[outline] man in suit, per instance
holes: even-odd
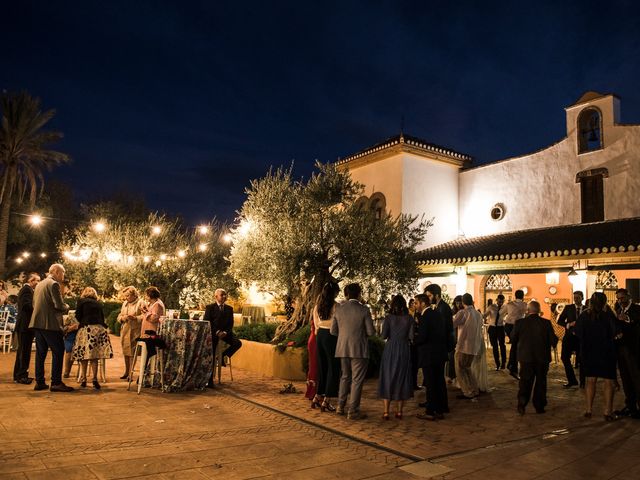
[[[33,302],[34,290],[41,278],[38,273],[32,272],[28,274],[26,283],[21,288],[18,295],[18,312],[15,332],[18,338],[18,347],[15,360],[13,374],[14,382],[28,385],[32,383],[33,378],[28,376],[34,332],[28,328],[30,322],[33,310]]]
[[[617,300],[615,310],[618,320],[617,324],[621,335],[617,342],[618,366],[625,396],[625,408],[618,412],[619,416],[629,416],[636,419],[640,418],[640,373],[640,305],[632,303],[628,290],[621,288],[616,291]]]
[[[34,330],[36,343],[36,360],[35,369],[36,383],[34,390],[44,390],[49,388],[51,392],[69,392],[75,390],[62,382],[62,370],[64,354],[63,325],[63,315],[69,311],[68,305],[64,303],[61,292],[60,283],[64,281],[65,269],[61,264],[54,264],[50,266],[48,276],[35,287],[33,298],[33,310],[29,327]],[[45,384],[44,369],[45,360],[49,349],[51,349],[52,357],[51,386]]]
[[[420,294],[415,297],[416,309],[419,313],[418,320],[418,328],[414,338],[414,342],[418,349],[418,361],[423,370],[426,386],[426,409],[424,414],[418,414],[418,418],[428,420],[442,419],[448,408],[446,384],[444,373],[444,366],[448,358],[447,346],[449,342],[447,325],[445,319],[438,309],[431,308],[431,301],[426,294]]]
[[[361,288],[359,284],[353,283],[344,287],[344,295],[348,300],[335,308],[330,334],[337,336],[337,341],[335,357],[341,359],[341,375],[338,398],[337,414],[344,414],[347,401],[349,396],[348,419],[355,420],[366,418],[366,414],[360,412],[361,391],[367,370],[369,357],[368,337],[374,335],[375,332],[369,308],[360,302]]]
[[[233,319],[233,307],[225,304],[228,296],[224,289],[219,288],[215,292],[215,298],[216,302],[206,306],[203,320],[211,322],[212,342],[213,355],[215,359],[217,346],[220,340],[222,340],[229,345],[222,354],[222,364],[225,365],[227,360],[238,350],[241,348],[242,344],[240,340],[234,336],[233,331],[234,320]],[[213,375],[213,371],[210,380],[207,386],[214,389]]]
[[[520,320],[516,323],[512,332],[512,341],[517,347],[518,360],[520,364],[519,390],[517,396],[518,404],[517,409],[519,414],[524,415],[526,406],[531,398],[531,394],[533,389],[533,397],[532,401],[537,413],[544,413],[547,402],[546,396],[547,384],[547,375],[551,358],[551,348],[558,341],[550,321],[539,316],[540,312],[540,304],[536,301],[530,301],[527,307],[528,316]]]
[[[563,388],[570,388],[579,385],[571,361],[571,357],[574,351],[578,357],[580,342],[575,332],[576,322],[583,309],[583,294],[580,290],[573,293],[574,304],[566,305],[558,318],[557,323],[566,330],[562,340],[561,360],[564,366],[567,382]],[[579,383],[584,386],[584,380]]]
[[[441,315],[445,321],[446,337],[447,338],[446,347],[448,354],[448,361],[455,363],[455,351],[457,339],[456,337],[456,333],[453,327],[453,313],[449,304],[442,299],[442,290],[440,286],[432,283],[425,287],[425,292],[431,304]],[[445,394],[443,409],[444,413],[449,413],[448,398]]]
[[[517,347],[511,340],[511,334],[518,320],[522,319],[526,316],[527,306],[524,301],[524,291],[519,289],[514,292],[515,299],[507,303],[505,307],[506,313],[504,320],[504,330],[505,334],[510,340],[510,350],[507,365],[510,375],[516,379],[518,379]]]
[[[506,350],[505,339],[504,318],[506,315],[506,308],[504,308],[504,295],[499,294],[494,304],[488,306],[484,314],[485,323],[488,323],[488,333],[496,366],[496,370],[504,369],[506,364]]]

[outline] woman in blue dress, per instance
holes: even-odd
[[[412,337],[414,320],[409,314],[405,299],[400,295],[396,295],[392,300],[389,314],[385,319],[382,329],[382,337],[387,340],[382,357],[378,388],[379,397],[383,399],[384,405],[383,419],[389,420],[389,410],[391,401],[397,401],[396,418],[402,419],[404,402],[413,396],[413,390],[410,347],[410,341]]]

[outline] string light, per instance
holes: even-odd
[[[198,250],[201,252],[203,252],[207,250],[207,244],[203,243],[202,243],[198,246]]]
[[[23,258],[22,258],[19,257],[15,259],[16,263],[21,264],[23,263]]]
[[[46,258],[47,256],[47,254],[45,252],[41,252],[43,253],[40,253],[40,257],[42,258]]]
[[[205,225],[203,225],[198,227],[198,232],[202,235],[207,235],[209,232],[209,227]]]
[[[161,254],[159,258],[160,258],[161,261],[166,261],[167,259],[167,255],[165,254]]]
[[[184,250],[179,250],[177,253],[178,257],[181,258],[185,258],[186,254],[186,251]]]
[[[92,227],[95,232],[97,233],[101,233],[105,231],[106,229],[106,224],[103,222],[99,221],[99,222],[94,223]]]
[[[143,258],[143,262],[145,263],[149,263],[151,260],[149,256],[144,256]]]
[[[22,253],[22,257],[25,258],[25,259],[30,257],[31,255],[31,253],[26,251]]]
[[[227,243],[231,243],[232,239],[232,238],[231,234],[228,233],[222,236],[222,238],[223,242]]]
[[[162,231],[162,230],[161,226],[157,225],[153,226],[152,226],[151,230],[154,235],[159,235]]]
[[[34,215],[29,216],[29,222],[34,226],[39,226],[43,223],[43,219],[41,215],[37,214],[32,214]]]

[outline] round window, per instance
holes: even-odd
[[[502,203],[498,203],[492,207],[491,212],[490,214],[492,219],[496,221],[500,220],[504,218],[505,212],[505,208],[503,204]]]

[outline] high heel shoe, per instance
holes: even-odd
[[[385,420],[389,420],[389,413],[385,412],[384,414],[383,412],[382,418]]]
[[[588,419],[592,418],[592,413],[590,412],[585,412],[583,416]]]
[[[319,406],[322,410],[322,405],[320,401],[318,399],[314,398],[311,403],[311,408],[314,409],[318,408]]]
[[[322,405],[321,406],[321,412],[329,411],[330,412],[335,412],[336,410],[336,408],[326,401],[323,401]]]
[[[101,385],[99,384],[98,380],[93,380],[92,385],[93,383],[93,387],[95,390],[99,390],[101,389]]]
[[[85,377],[81,382],[80,385],[82,388],[86,388],[87,384],[86,379]]]
[[[129,373],[126,373],[124,374],[119,378],[123,380],[128,379],[129,375]]]
[[[397,413],[396,411],[395,416],[398,419],[402,419],[403,415],[402,413],[398,412]]]

